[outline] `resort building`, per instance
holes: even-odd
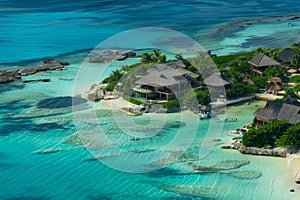
[[[269,57],[262,53],[258,53],[260,54],[258,55],[249,61],[248,60],[248,64],[254,66],[253,72],[258,75],[263,75],[265,71],[268,67],[275,66],[280,66],[281,64],[275,60]]]
[[[210,76],[205,79],[204,82],[207,86],[217,88],[222,87],[222,88],[226,87],[225,88],[229,87],[232,83],[233,82],[222,74],[218,72],[216,72],[214,73]]]
[[[293,58],[296,54],[295,50],[294,50],[290,48],[287,48],[285,49],[281,52],[278,54],[278,60],[284,63],[289,64],[291,63]]]
[[[300,107],[295,105],[280,102],[274,101],[268,101],[265,107],[254,114],[256,121],[256,125],[259,126],[269,123],[270,123],[276,120],[285,120],[289,122],[291,124],[300,123]]]
[[[204,79],[205,86],[206,85],[207,85],[209,89],[213,89],[213,91],[215,98],[214,97],[210,97],[212,98],[212,101],[220,101],[224,102],[226,100],[225,95],[225,90],[228,89],[233,82],[229,79],[219,72],[215,72],[210,76]]]
[[[139,98],[150,100],[164,100],[168,101],[184,95],[191,89],[191,78],[198,78],[198,75],[184,68],[186,67],[182,61],[174,61],[169,63],[161,64],[157,64],[153,67],[147,71],[147,74],[136,81],[136,85],[133,89],[134,93],[134,97]]]
[[[277,95],[280,90],[281,92],[282,88],[282,80],[278,77],[273,77],[271,78],[270,78],[268,82],[269,82],[269,83],[266,89],[267,93],[271,93],[275,95]]]

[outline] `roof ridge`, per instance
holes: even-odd
[[[260,56],[259,59],[260,57],[258,64],[260,64],[265,56],[266,56],[264,53],[260,52],[258,56]]]

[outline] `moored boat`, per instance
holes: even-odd
[[[218,121],[223,121],[227,122],[232,121],[237,121],[237,118],[214,118]]]
[[[238,130],[230,130],[226,132],[228,133],[227,134],[231,136],[238,137],[242,137],[243,136],[243,132]]]
[[[211,114],[209,113],[201,113],[200,112],[199,117],[201,120],[209,118],[211,118]]]

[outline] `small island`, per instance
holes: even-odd
[[[99,84],[94,84],[86,94],[86,98],[93,101],[117,99],[129,103],[120,110],[130,115],[139,115],[143,113],[153,112],[160,113],[176,112],[184,110],[189,110],[198,115],[200,119],[214,117],[214,113],[210,113],[213,108],[220,107],[254,99],[265,100],[266,106],[254,113],[254,120],[244,127],[233,132],[236,136],[232,145],[221,147],[237,150],[244,154],[283,157],[287,157],[299,153],[300,143],[300,108],[299,104],[300,82],[300,43],[284,48],[274,49],[260,48],[253,52],[224,56],[211,55],[210,50],[201,62],[195,58],[184,58],[181,54],[177,54],[174,59],[168,60],[166,55],[162,55],[159,49],[143,53],[139,63],[123,66],[118,70],[114,71]],[[209,58],[217,65],[218,71],[203,70]],[[215,98],[210,97],[210,91],[218,92],[218,88],[225,88],[226,96],[220,95]],[[296,183],[300,184],[300,172],[297,168]],[[205,79],[203,73],[209,74]],[[193,101],[196,96],[197,102]],[[203,69],[198,69],[199,65]]]

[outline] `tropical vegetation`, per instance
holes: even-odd
[[[287,129],[289,124],[285,121],[275,121],[271,123],[270,123],[258,128],[253,128],[243,135],[243,140],[242,138],[243,145],[250,147],[257,147],[262,148],[260,147],[270,146],[274,147],[276,145],[276,141],[280,138]]]
[[[176,54],[174,59],[182,61],[186,66],[188,70],[201,75],[197,78],[191,79],[192,85],[203,86],[203,74],[212,74],[211,66],[215,64],[220,72],[225,76],[233,81],[232,85],[226,88],[226,98],[231,99],[240,97],[244,95],[256,93],[260,89],[264,89],[267,87],[269,78],[274,77],[280,77],[284,83],[285,82],[289,81],[297,84],[291,91],[296,95],[300,90],[300,76],[289,77],[286,68],[280,67],[270,67],[265,71],[266,75],[264,76],[255,76],[252,70],[254,68],[247,62],[260,53],[263,53],[273,58],[278,60],[278,56],[285,48],[272,49],[264,48],[258,48],[257,50],[250,52],[231,55],[221,56],[211,58],[206,56],[200,52],[199,55],[193,58],[184,58],[182,54]],[[162,54],[160,50],[152,50],[154,51],[142,53],[141,58],[139,62],[131,65],[127,65],[123,66],[118,70],[112,72],[109,77],[105,78],[102,82],[108,84],[105,89],[108,91],[112,91],[118,86],[117,82],[120,81],[121,77],[126,74],[126,80],[122,80],[123,88],[122,92],[129,96],[133,93],[131,89],[137,79],[133,74],[145,75],[146,71],[155,64],[169,62],[166,55]],[[210,98],[209,91],[203,87],[198,87],[202,89],[194,89],[186,93],[183,99],[183,105],[188,106],[196,102],[202,105],[206,105],[211,101]],[[294,68],[300,67],[300,43],[292,45],[291,47],[297,54],[292,59],[292,61],[289,67]],[[197,97],[196,101],[192,98]],[[141,68],[137,66],[144,66]],[[169,106],[167,103],[165,106]]]

